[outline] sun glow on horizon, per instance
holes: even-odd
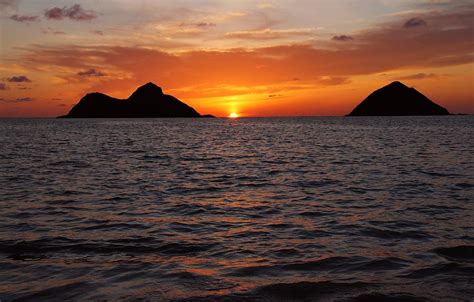
[[[227,117],[232,118],[239,118],[239,115],[236,113],[234,112],[228,115],[230,116]]]

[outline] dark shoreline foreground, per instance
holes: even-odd
[[[472,234],[474,183],[474,120],[472,116],[426,116],[414,117],[189,119],[36,119],[0,120],[0,192],[0,300],[7,301],[240,301],[248,302],[329,301],[339,302],[386,301],[469,301],[474,295],[474,238]]]

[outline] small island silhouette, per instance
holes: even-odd
[[[215,117],[211,115],[201,115],[193,108],[170,95],[165,95],[160,87],[151,82],[140,87],[127,99],[119,99],[97,92],[88,94],[81,99],[79,103],[74,106],[67,115],[61,116],[59,118],[165,118],[185,117],[189,118],[208,117]],[[354,109],[348,116],[396,116],[451,115],[446,109],[433,102],[414,88],[410,88],[400,82],[396,81],[386,86],[377,90],[371,94]]]
[[[160,87],[150,82],[140,87],[127,99],[117,99],[101,93],[92,93],[88,94],[81,99],[79,103],[74,106],[67,115],[61,116],[59,118],[135,118],[158,117],[168,118],[183,117],[214,117],[211,115],[201,115],[193,108],[182,102],[173,96],[164,94]]]
[[[432,115],[450,115],[450,113],[444,108],[435,103],[419,92],[416,89],[408,87],[400,82],[396,81],[374,92],[370,95],[351,112],[348,116],[399,116]]]

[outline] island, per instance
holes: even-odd
[[[205,115],[201,116],[195,109],[182,102],[173,96],[164,94],[160,87],[150,82],[140,87],[127,99],[117,99],[101,93],[92,93],[88,94],[81,99],[79,103],[74,106],[67,115],[61,116],[58,118],[158,118],[171,118],[184,117],[188,118],[209,117],[214,117],[210,115]]]
[[[370,95],[351,112],[348,116],[408,116],[445,115],[450,115],[448,110],[436,104],[414,88],[410,88],[400,82],[396,81],[382,88],[377,90]]]

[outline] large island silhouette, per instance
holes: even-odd
[[[410,88],[400,82],[396,81],[374,92],[370,95],[351,112],[348,116],[413,116],[417,115],[421,116],[426,115],[449,115],[450,113],[444,108],[435,103],[419,92],[415,88]]]
[[[168,118],[181,117],[212,117],[208,115],[201,116],[195,109],[182,102],[173,96],[164,94],[160,87],[150,82],[140,87],[127,99],[117,99],[101,93],[92,93],[88,94],[81,99],[79,103],[74,106],[67,115],[59,117],[62,118],[135,118],[158,117]]]

